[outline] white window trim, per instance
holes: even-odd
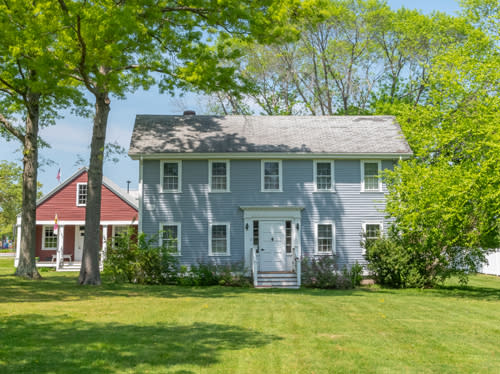
[[[230,161],[228,160],[209,160],[208,165],[209,178],[208,179],[208,189],[210,193],[225,193],[230,192]],[[212,189],[212,165],[214,162],[217,163],[226,163],[226,189],[224,190],[216,190]]]
[[[58,240],[59,242],[58,234],[55,234],[56,238],[56,246],[54,247],[46,247],[45,244],[45,230],[47,227],[53,229],[53,225],[44,225],[42,228],[42,250],[48,250],[52,251],[57,250],[58,246]]]
[[[334,160],[313,160],[313,176],[314,192],[336,192],[335,189],[335,164]],[[318,189],[317,184],[317,163],[328,163],[328,161],[331,165],[331,188],[329,189]]]
[[[160,163],[160,193],[181,193],[182,191],[182,160],[162,160]],[[176,190],[164,190],[164,164],[167,163],[177,163],[178,165],[178,189]]]
[[[384,226],[382,221],[366,221],[362,223],[362,238],[363,244],[366,239],[365,235],[366,231],[366,226],[369,225],[379,225],[380,229],[380,235],[382,236],[384,233]],[[363,245],[362,250],[362,254],[365,255],[366,253],[366,249]]]
[[[231,253],[230,248],[230,237],[231,233],[230,228],[230,223],[228,222],[211,222],[209,225],[208,239],[209,247],[209,256],[213,256],[217,257],[224,256],[230,256]],[[225,253],[213,253],[212,250],[212,227],[215,225],[225,225],[226,227],[226,244],[227,252]]]
[[[177,222],[161,222],[159,225],[159,234],[160,232],[159,239],[159,245],[162,246],[163,244],[163,227],[166,226],[176,226],[177,228],[177,253],[172,253],[172,255],[177,256],[181,256],[182,233],[181,230],[181,223]]]
[[[361,160],[361,192],[382,192],[382,182],[381,175],[382,169],[381,160]],[[364,174],[365,166],[364,168],[365,163],[377,163],[378,167],[378,176],[379,174],[378,183],[378,189],[376,190],[366,190],[365,187],[365,172]]]
[[[315,231],[314,229],[315,236],[314,241],[315,239],[315,254],[318,255],[327,255],[336,254],[336,226],[334,221],[321,221],[315,223]],[[328,224],[332,225],[332,252],[320,252],[318,247],[319,231],[319,225],[326,225]]]
[[[82,183],[77,183],[76,194],[76,206],[86,206],[86,204],[79,204],[79,200],[80,188],[81,185],[86,185],[87,187],[87,202],[88,200],[88,183],[86,182],[80,182]]]
[[[261,192],[283,192],[283,173],[282,160],[270,159],[264,159],[266,160],[261,160]],[[264,167],[266,162],[277,162],[279,165],[279,189],[277,190],[265,190],[264,187],[265,186],[264,179],[264,174],[265,167]]]

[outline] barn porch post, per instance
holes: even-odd
[[[64,254],[64,225],[60,225],[58,228],[57,233],[57,241],[56,262],[56,271],[61,269],[64,265],[63,263],[64,261],[63,252]]]
[[[101,268],[102,268],[104,260],[106,259],[107,248],[107,244],[108,236],[107,238],[108,232],[108,225],[103,225],[102,228],[102,246],[100,260],[100,264]]]

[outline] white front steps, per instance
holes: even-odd
[[[257,278],[257,283],[256,288],[283,288],[298,289],[297,277],[296,273],[292,272],[259,272]]]

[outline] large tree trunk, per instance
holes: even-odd
[[[101,186],[102,186],[104,150],[108,115],[110,110],[108,94],[99,92],[96,96],[96,101],[95,106],[96,110],[94,120],[88,178],[88,193],[86,209],[85,232],[83,254],[79,278],[79,283],[87,285],[101,285],[99,265],[100,235]]]
[[[15,275],[31,279],[40,279],[41,277],[36,267],[35,256],[36,234],[36,207],[37,185],[38,149],[37,145],[39,124],[39,94],[28,94],[27,100],[30,104],[26,121],[26,131],[24,139],[23,158],[23,185],[22,198],[21,231],[20,256],[18,266]]]

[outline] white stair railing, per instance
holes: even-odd
[[[255,287],[258,286],[258,262],[259,254],[258,254],[256,249],[252,248],[251,252],[252,254],[252,260],[251,258],[252,263],[252,267],[253,283]]]

